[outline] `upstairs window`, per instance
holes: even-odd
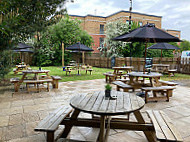
[[[100,34],[104,34],[104,25],[100,24]]]

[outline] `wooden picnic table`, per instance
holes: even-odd
[[[149,86],[151,87],[156,86],[160,85],[159,84],[159,81],[158,81],[162,75],[163,74],[158,73],[154,73],[154,72],[149,73],[145,72],[146,73],[140,72],[130,72],[132,73],[128,73],[130,81],[129,80],[129,85],[135,86],[133,87],[137,89],[138,89],[145,85],[144,78],[148,78],[150,82]],[[143,79],[143,83],[142,80],[140,83],[139,81],[139,77],[142,77]]]
[[[132,66],[123,66],[119,67],[113,67],[114,71],[114,74],[121,74],[118,72],[122,71],[126,71],[127,73],[131,72],[134,67]]]
[[[153,68],[152,66],[153,71],[154,71],[162,73],[167,73],[169,69],[170,65],[166,64],[153,64]]]
[[[27,70],[27,65],[16,65],[16,69],[13,70],[16,75],[18,72],[22,72],[23,70]]]
[[[48,82],[48,83],[53,81],[51,77],[48,73],[49,73],[49,70],[24,70],[23,72],[22,70],[23,76],[21,78],[18,82],[17,84],[16,82],[15,88],[15,92],[18,92],[19,89],[21,84],[24,83],[28,84],[29,83],[37,84],[39,83]],[[43,74],[45,73],[46,75],[46,80],[44,79],[40,79],[40,76],[38,75]],[[30,74],[34,74],[34,77],[32,79],[28,79],[28,77],[26,77]]]
[[[124,129],[138,131],[143,131],[147,138],[149,142],[154,142],[155,140],[154,136],[152,132],[154,131],[154,128],[152,124],[146,124],[145,121],[142,116],[140,110],[144,107],[145,103],[143,99],[139,97],[132,93],[121,92],[117,91],[113,91],[111,92],[111,96],[115,96],[115,99],[105,98],[105,92],[103,91],[99,91],[90,93],[83,94],[79,94],[75,96],[71,99],[70,104],[74,109],[74,111],[71,116],[71,117],[63,120],[62,124],[66,126],[61,137],[66,138],[68,135],[72,127],[74,126],[89,127],[100,128],[100,131],[98,141],[102,142],[106,141],[109,133],[110,128],[111,129]],[[117,120],[111,119],[111,116],[122,115],[127,115],[131,113],[135,113],[134,114],[137,120],[137,122],[124,121],[122,118],[122,120],[118,118]],[[98,115],[100,116],[100,119],[96,119],[92,117],[91,119],[83,118],[78,118],[79,112],[83,112]],[[105,134],[104,136],[105,129],[107,126],[107,130]]]

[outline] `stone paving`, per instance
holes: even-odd
[[[33,131],[39,121],[49,114],[52,111],[61,105],[69,105],[69,101],[72,97],[78,93],[82,93],[94,91],[99,90],[104,90],[105,81],[102,79],[96,79],[98,80],[80,81],[73,81],[60,83],[59,89],[53,89],[49,92],[31,93],[26,93],[12,94],[13,90],[13,85],[3,93],[0,94],[0,141],[13,142],[45,142],[45,134],[42,132],[35,132]],[[181,134],[185,142],[190,142],[190,88],[186,86],[179,86],[175,89],[173,97],[170,98],[170,102],[160,101],[156,103],[154,102],[146,104],[142,111],[145,117],[145,110],[150,109],[154,109],[163,110],[171,118]],[[121,130],[111,130],[108,142],[145,142],[147,141],[142,132],[138,132]],[[98,129],[87,128],[81,127],[74,127],[70,133],[69,137],[74,139],[83,140],[94,141],[98,134]],[[88,114],[80,114],[84,115],[88,118]],[[129,119],[135,119],[132,115]],[[115,86],[112,88],[115,89]]]

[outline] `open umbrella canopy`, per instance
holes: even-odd
[[[76,52],[77,51],[94,51],[94,50],[90,48],[85,45],[80,43],[80,42],[77,43],[72,45],[66,48],[68,50],[72,50]]]
[[[34,51],[30,49],[25,48],[27,49],[22,49],[12,50],[15,52],[26,52],[33,53]]]
[[[147,45],[148,41],[149,43],[164,42],[178,42],[182,41],[178,38],[172,35],[171,35],[164,31],[160,29],[156,28],[154,24],[149,24],[149,23],[145,25],[131,31],[131,32],[123,34],[123,35],[118,36],[112,39],[117,41],[134,42],[145,42],[145,59],[144,68],[144,72],[145,74],[146,57],[146,53]]]
[[[18,43],[18,45],[13,49],[17,49],[15,50],[20,49],[33,48],[35,48],[31,46],[24,43]]]
[[[180,39],[176,37],[171,35],[164,31],[155,27],[155,25],[151,24],[149,24],[149,23],[145,25],[131,31],[131,32],[123,34],[123,35],[118,36],[112,39],[117,41],[134,42],[148,42],[152,43],[161,42],[180,42]]]
[[[181,49],[177,47],[167,43],[159,43],[155,44],[147,48],[148,49],[160,49],[173,50],[179,50]]]

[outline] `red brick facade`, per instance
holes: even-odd
[[[130,12],[128,11],[120,11],[118,12],[113,14],[106,17],[90,15],[84,16],[75,15],[71,15],[69,16],[73,19],[78,18],[76,19],[81,20],[81,27],[88,32],[89,35],[91,35],[94,41],[93,45],[92,46],[94,50],[94,53],[98,53],[100,51],[96,48],[100,46],[100,38],[105,38],[106,35],[104,34],[105,32],[105,27],[106,23],[115,21],[120,20],[124,22],[124,23],[128,21],[129,20]],[[143,25],[147,23],[150,23],[155,24],[156,27],[161,29],[161,23],[162,17],[160,16],[150,15],[134,12],[131,13],[132,17],[132,21],[134,21],[138,23]],[[169,33],[180,38],[180,31],[170,30],[165,30]],[[102,27],[103,24],[103,28]],[[101,30],[103,29],[103,31]]]

